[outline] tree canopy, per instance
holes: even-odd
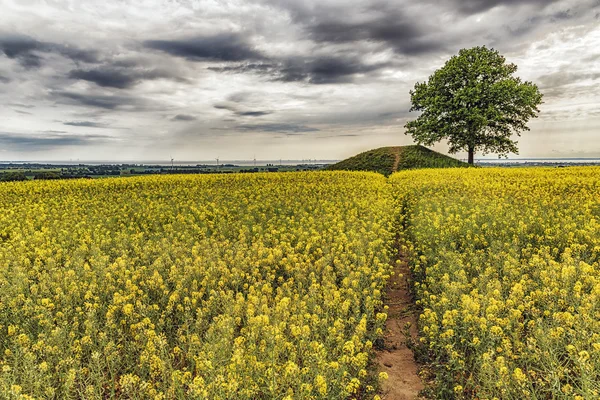
[[[417,143],[429,146],[444,139],[448,141],[450,152],[467,151],[469,155],[469,163],[473,163],[475,152],[504,154],[518,153],[517,142],[511,139],[513,134],[520,136],[520,132],[530,130],[526,125],[530,118],[536,118],[539,112],[538,106],[542,103],[542,95],[536,85],[514,76],[518,66],[509,62],[497,51],[484,46],[461,50],[432,75],[427,82],[417,83],[414,89],[410,91],[412,106],[410,111],[420,111],[421,115],[417,119],[406,123],[406,134],[410,134]]]

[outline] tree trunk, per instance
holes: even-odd
[[[474,163],[474,149],[473,147],[469,147],[468,150],[468,163],[471,165],[475,164]]]

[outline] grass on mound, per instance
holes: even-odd
[[[404,170],[427,168],[441,168],[468,167],[468,164],[429,149],[423,146],[417,145],[411,145],[407,146],[384,147],[364,152],[352,157],[327,167],[328,170],[369,171],[377,172],[387,176],[397,171]]]

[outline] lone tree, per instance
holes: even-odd
[[[513,76],[517,69],[516,64],[508,63],[498,51],[483,46],[460,50],[459,54],[451,58],[425,82],[416,84],[414,90],[410,91],[412,105],[411,110],[423,112],[417,119],[406,124],[406,134],[410,134],[417,143],[428,146],[446,138],[450,146],[449,152],[454,153],[463,150],[468,152],[468,162],[473,165],[475,152],[494,153],[505,156],[509,153],[518,153],[517,142],[511,140],[511,136],[530,129],[526,126],[529,119],[537,117],[542,98],[537,86],[530,82],[522,82],[520,78]]]

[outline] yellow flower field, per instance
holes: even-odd
[[[417,356],[427,362],[429,398],[524,399],[600,399],[600,168],[557,169],[461,169],[406,171],[387,178],[373,173],[327,172],[144,177],[121,179],[3,183],[0,192],[0,399],[367,399],[376,396],[375,372],[369,366],[374,341],[381,338],[386,316],[382,293],[391,271],[396,233],[400,233],[404,253],[409,256],[420,314]]]
[[[4,183],[0,189],[0,398],[23,399],[255,399],[338,399],[374,395],[367,371],[372,344],[380,335],[386,316],[381,293],[389,276],[393,227],[392,198],[386,178],[372,173],[308,173],[198,176],[158,176],[122,179]]]
[[[422,313],[420,317],[421,353],[428,360],[435,379],[429,390],[432,398],[521,399],[599,399],[600,392],[600,168],[430,170],[396,173],[390,179],[405,228],[406,251],[410,254],[415,288]]]

